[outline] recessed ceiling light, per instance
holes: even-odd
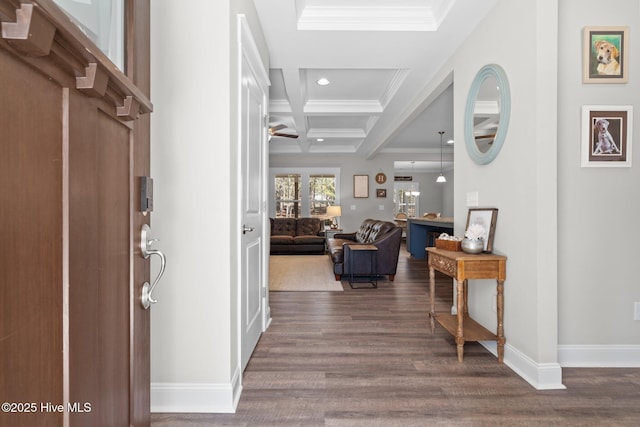
[[[324,138],[317,138],[317,142],[323,142],[324,140]]]
[[[316,81],[317,84],[321,86],[325,86],[330,84],[330,81],[326,78],[322,77]]]

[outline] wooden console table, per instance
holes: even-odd
[[[504,297],[503,293],[506,276],[506,256],[490,254],[469,254],[462,252],[447,251],[431,247],[427,247],[430,285],[431,308],[430,312],[431,332],[435,333],[435,320],[456,338],[458,361],[463,362],[464,341],[497,341],[498,363],[503,362],[505,340],[503,326]],[[497,279],[497,333],[493,334],[470,317],[468,310],[468,279]],[[457,314],[441,313],[435,313],[435,269],[457,280]]]

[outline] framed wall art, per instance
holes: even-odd
[[[632,155],[632,126],[633,106],[585,105],[582,108],[581,167],[631,167]]]
[[[493,248],[493,243],[498,212],[498,208],[470,208],[468,211],[468,215],[465,230],[467,230],[471,224],[479,224],[485,229],[485,235],[483,236],[484,244],[484,248],[483,252],[487,253],[491,253]]]
[[[387,190],[385,189],[380,189],[380,188],[376,190],[376,196],[379,198],[386,198],[387,196]]]
[[[583,83],[627,83],[628,79],[628,66],[629,60],[628,55],[629,31],[629,27],[585,27],[583,37]]]
[[[353,192],[353,198],[369,198],[369,175],[354,175]]]

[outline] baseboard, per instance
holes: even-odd
[[[560,364],[556,363],[537,363],[514,347],[506,343],[504,351],[504,363],[508,366],[518,375],[538,390],[544,390],[567,389],[562,383],[562,370]],[[494,341],[484,341],[479,343],[492,353],[497,356],[497,343]]]
[[[270,305],[267,304],[265,308],[265,314],[266,324],[263,329],[263,333],[264,332],[268,329],[272,322],[271,312],[270,309]]]
[[[640,368],[640,345],[558,345],[558,356],[561,367],[605,367],[628,368]]]
[[[230,383],[151,383],[151,413],[235,413],[242,389],[239,369],[237,369]]]

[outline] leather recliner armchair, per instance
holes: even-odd
[[[350,245],[361,245],[370,244],[377,247],[376,257],[377,271],[372,272],[377,275],[388,275],[390,281],[394,280],[397,268],[399,253],[402,237],[402,229],[390,222],[371,219],[365,219],[362,223],[358,231],[353,233],[340,233],[335,235],[333,239],[328,239],[327,243],[329,254],[333,263],[335,279],[340,281],[343,274],[349,274],[350,249]],[[357,269],[358,265],[353,267]]]

